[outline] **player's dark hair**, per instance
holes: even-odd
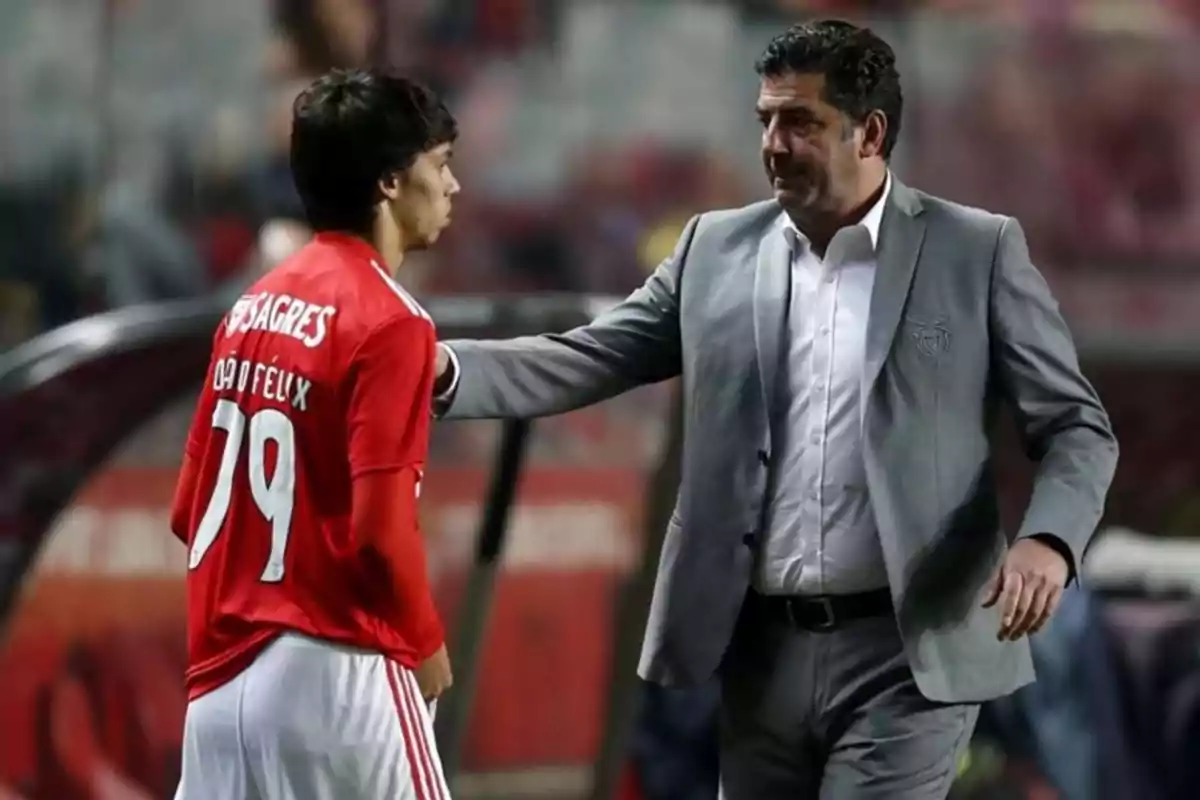
[[[380,182],[409,168],[420,154],[457,139],[457,122],[436,94],[415,81],[373,70],[336,70],[324,74],[299,95],[294,104],[290,151],[291,172],[309,224],[316,231],[341,231],[370,234],[376,205],[381,201]]]
[[[820,73],[825,79],[824,100],[858,124],[864,123],[870,111],[878,110],[886,117],[887,125],[882,151],[885,160],[890,157],[900,133],[903,98],[894,52],[889,44],[869,29],[838,20],[822,20],[795,25],[771,40],[755,64],[756,73],[764,77],[779,77],[786,74]]]

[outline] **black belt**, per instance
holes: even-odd
[[[793,627],[808,631],[825,632],[835,630],[852,621],[893,615],[893,606],[890,590],[885,588],[861,593],[837,595],[764,595],[751,590],[748,600],[755,608],[768,617],[783,621]]]

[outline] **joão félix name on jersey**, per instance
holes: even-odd
[[[225,336],[260,331],[292,337],[310,349],[319,346],[328,336],[330,320],[336,313],[335,307],[312,304],[300,298],[264,292],[240,297],[224,321]],[[257,395],[266,400],[290,405],[297,410],[307,411],[308,393],[312,385],[311,381],[295,373],[270,365],[227,356],[216,363],[213,373],[213,391]]]
[[[213,392],[235,392],[241,395],[248,393],[259,396],[266,400],[290,405],[298,411],[307,411],[308,393],[312,385],[311,381],[293,372],[271,365],[227,356],[216,363],[213,372]]]

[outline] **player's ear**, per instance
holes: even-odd
[[[400,198],[401,190],[401,182],[399,173],[391,173],[379,181],[379,186],[382,196],[388,200],[394,201]]]

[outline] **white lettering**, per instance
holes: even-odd
[[[218,360],[214,367],[212,385],[213,391],[218,393],[234,391],[259,396],[265,400],[283,405],[290,405],[301,411],[307,410],[308,394],[312,386],[312,381],[278,366],[250,361],[241,361],[234,357]]]
[[[234,305],[227,316],[225,324],[226,337],[230,336],[237,331],[246,312],[247,306],[252,301],[247,297],[241,297]]]
[[[308,348],[315,348],[323,342],[328,332],[328,322],[336,312],[336,309],[326,306],[318,309],[315,323],[316,331],[309,337],[302,341]]]
[[[233,372],[236,368],[236,361],[231,358],[219,360],[214,367],[213,373],[213,391],[219,392],[229,388],[232,384]]]
[[[260,394],[259,390],[260,380],[263,373],[267,368],[267,366],[261,363],[256,363],[254,366],[253,378],[250,391],[253,394]]]
[[[250,330],[257,316],[257,309],[263,295],[253,295],[250,299],[244,311],[244,315],[241,320],[241,324],[237,331],[244,334]]]
[[[301,411],[307,410],[307,396],[312,384],[311,381],[299,376],[296,376],[295,392],[292,398],[292,403],[293,407]]]
[[[318,347],[327,339],[331,326],[330,322],[338,310],[332,306],[311,304],[301,299],[286,295],[262,294],[243,296],[234,303],[225,320],[226,336],[253,331],[285,335],[297,340],[310,349]]]
[[[290,307],[287,311],[281,327],[280,333],[296,338],[295,327],[307,304],[303,301],[295,298],[291,303]]]
[[[258,331],[262,331],[266,330],[270,319],[271,305],[271,295],[263,295],[263,301],[259,305],[256,316],[251,326],[252,330]]]
[[[312,335],[305,331],[312,323],[318,308],[312,305],[306,304],[302,314],[294,330],[293,335],[302,341],[308,340]]]
[[[269,400],[287,403],[287,398],[279,394],[279,387],[278,383],[281,371],[276,367],[272,366],[267,368],[264,378],[264,384],[262,393],[263,397]]]
[[[291,298],[287,295],[281,295],[277,297],[272,305],[269,327],[269,331],[273,333],[280,333],[285,316],[284,312],[291,302]]]

